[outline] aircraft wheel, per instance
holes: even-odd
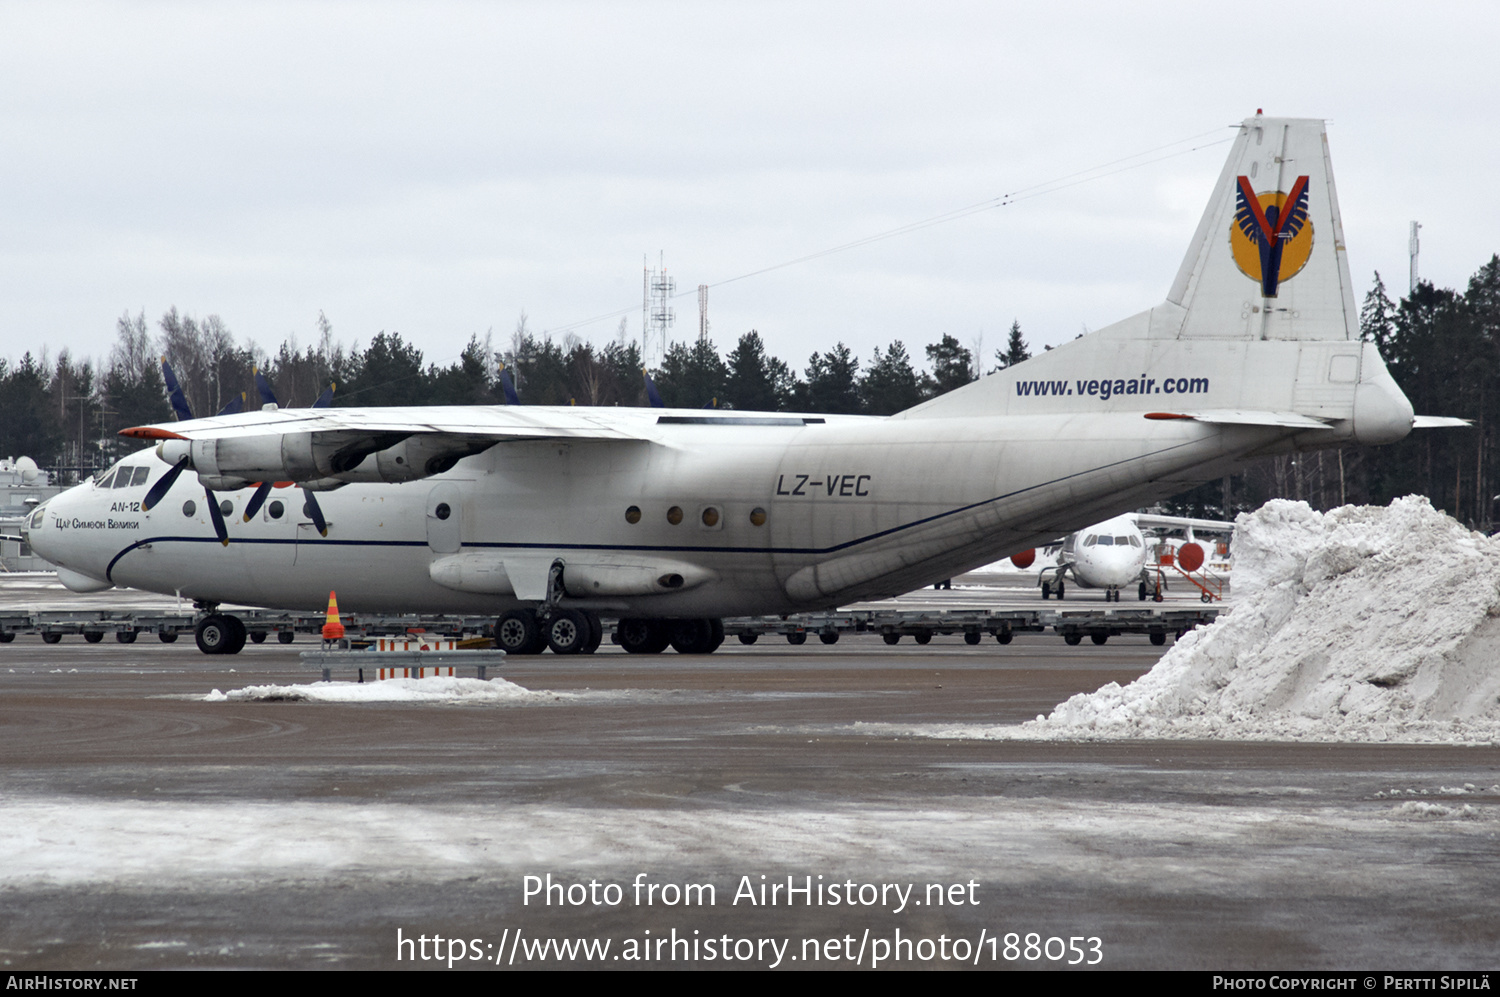
[[[787,633],[786,638],[789,644],[796,645],[801,645],[805,643],[807,638],[806,632],[802,630],[798,630]]]
[[[547,644],[555,654],[568,655],[583,653],[584,649],[592,638],[592,628],[587,618],[580,611],[569,609],[554,609],[542,625]]]
[[[1090,640],[1096,645],[1102,645],[1106,644],[1109,637],[1108,633],[1098,632],[1090,633]]]
[[[502,614],[495,625],[493,639],[497,647],[508,654],[521,655],[539,654],[546,646],[546,640],[533,610],[525,609],[513,609]]]
[[[895,645],[899,643],[901,639],[901,633],[883,633],[882,638],[885,644],[890,645]]]
[[[1212,601],[1212,597],[1210,593],[1205,592],[1200,595],[1200,601],[1204,603],[1208,603]]]
[[[231,645],[224,653],[231,654],[238,654],[243,648],[247,640],[247,631],[243,623],[237,617],[231,616],[224,617],[231,629]]]
[[[1071,646],[1075,646],[1081,643],[1082,636],[1075,632],[1070,632],[1064,635],[1065,642]]]
[[[1009,629],[1005,629],[998,631],[995,635],[995,639],[1001,644],[1008,644],[1012,642],[1013,634]]]
[[[706,654],[716,650],[723,640],[722,622],[715,619],[694,619],[677,621],[670,625],[670,644],[679,654]]]
[[[133,630],[120,630],[115,632],[115,638],[119,643],[124,644],[134,643],[137,638],[137,632]]]
[[[738,637],[739,642],[745,645],[754,645],[758,639],[758,635],[751,633],[741,633]]]
[[[158,637],[161,643],[174,643],[178,638],[177,632],[173,631],[158,631]]]
[[[1065,586],[1063,581],[1059,579],[1056,586],[1056,595],[1059,600],[1064,599],[1065,591]]]
[[[14,641],[15,637],[15,633],[11,631],[0,631],[0,643],[9,643]]]
[[[837,643],[840,635],[836,630],[831,632],[823,632],[819,634],[819,638],[822,643],[826,645],[831,645]]]
[[[1041,584],[1042,599],[1046,600],[1050,599],[1051,593],[1051,587],[1050,583],[1045,582]]]
[[[597,613],[590,611],[584,611],[584,615],[589,623],[590,631],[589,642],[584,646],[583,654],[594,654],[602,643],[604,634],[603,624]]]
[[[278,641],[283,644],[290,644],[294,642],[295,638],[295,632],[288,630],[283,630],[278,633]]]
[[[920,631],[913,635],[915,642],[920,645],[926,645],[930,643],[932,639],[932,634],[928,631]]]
[[[1159,591],[1155,593],[1153,598],[1155,602],[1160,603],[1164,601],[1164,595]]]
[[[59,632],[44,632],[41,636],[44,643],[51,644],[59,644],[63,635]]]
[[[235,653],[239,649],[236,645],[235,630],[230,617],[218,614],[211,614],[202,618],[195,627],[195,640],[201,652],[213,655]],[[245,637],[242,632],[239,639],[241,646]]]
[[[1148,590],[1145,582],[1140,582],[1138,590],[1138,595],[1139,601],[1145,601],[1148,596]]]
[[[981,635],[978,631],[965,631],[964,638],[965,643],[972,646],[980,643]]]
[[[83,634],[85,641],[91,644],[96,644],[102,642],[104,635],[103,631],[88,631]]]
[[[264,643],[267,638],[267,633],[264,631],[256,631],[249,634],[249,640],[253,643],[258,645]]]
[[[1166,635],[1164,631],[1152,631],[1150,634],[1150,642],[1156,646],[1163,646],[1166,642]]]
[[[662,652],[669,643],[670,635],[668,628],[664,622],[659,620],[635,618],[618,620],[616,631],[619,645],[628,653],[637,654],[657,654]]]

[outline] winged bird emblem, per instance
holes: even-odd
[[[1308,176],[1299,176],[1285,198],[1278,192],[1256,195],[1247,176],[1240,175],[1237,182],[1235,227],[1247,245],[1236,243],[1236,261],[1247,275],[1261,283],[1263,297],[1276,298],[1280,281],[1294,276],[1306,261],[1311,240],[1311,225],[1308,218]],[[1298,252],[1289,252],[1289,248],[1305,232],[1307,245]]]

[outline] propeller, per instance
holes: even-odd
[[[192,462],[191,456],[183,456],[148,491],[142,502],[143,511],[149,511],[161,502]],[[167,359],[162,357],[163,378],[174,414],[179,421],[193,420],[194,416],[179,382]],[[262,508],[272,488],[278,485],[286,487],[294,482],[258,482],[243,512],[242,522],[249,522]],[[209,516],[221,545],[228,546],[230,542],[229,532],[215,492],[205,485]],[[321,536],[328,537],[328,523],[313,493],[303,488],[306,512]],[[253,373],[262,409],[280,407],[267,378],[256,368]],[[231,399],[219,412],[219,416],[232,415],[243,411],[246,397],[243,392]],[[330,408],[336,385],[331,382],[313,404],[314,408]]]
[[[217,500],[214,491],[205,487],[208,509],[215,532],[221,544],[227,547],[230,541],[227,526]]]
[[[158,504],[170,490],[178,478],[191,462],[191,458],[186,456],[178,462],[149,489],[142,502],[142,509],[148,512]]]
[[[262,408],[279,409],[279,404],[267,379],[258,368],[254,368],[253,372],[256,388],[260,398]]]
[[[269,480],[258,484],[254,493],[244,509],[242,522],[248,523],[259,511],[268,496],[273,485]]]
[[[328,534],[328,525],[313,492],[304,489],[303,493],[306,501],[305,510],[313,522],[320,535],[326,538]]]
[[[651,407],[662,408],[666,407],[652,379],[647,371],[643,369],[642,373],[645,381],[645,386],[649,403]]]
[[[178,421],[184,421],[193,419],[193,415],[180,385],[165,356],[161,358],[164,381],[169,393],[169,400],[175,416]]]
[[[507,405],[520,405],[521,403],[513,381],[509,372],[501,365],[499,371],[499,377],[506,401]]]

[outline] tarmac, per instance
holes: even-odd
[[[1054,634],[1020,634],[1009,646],[940,636],[924,647],[857,634],[834,645],[729,642],[712,656],[627,656],[607,642],[596,656],[510,658],[502,681],[422,702],[394,684],[383,702],[303,702],[285,690],[247,699],[208,697],[260,685],[304,686],[318,679],[296,657],[312,643],[250,645],[235,657],[204,657],[189,641],[47,645],[28,635],[0,647],[0,899],[0,962],[9,970],[216,968],[488,969],[607,968],[1494,969],[1500,944],[1500,747],[1465,745],[1243,743],[1218,741],[1042,742],[1008,739],[1005,731],[1076,693],[1140,676],[1163,652],[1142,635],[1071,647]],[[983,602],[983,590],[914,594],[926,606]],[[0,601],[35,600],[36,592],[0,585]]]

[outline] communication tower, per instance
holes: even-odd
[[[698,288],[699,322],[699,343],[707,342],[709,326],[707,314],[708,285],[700,284]]]
[[[650,268],[643,258],[643,310],[642,359],[647,367],[658,366],[665,355],[667,346],[667,332],[675,321],[675,313],[669,304],[675,293],[675,280],[668,275],[663,262],[664,257],[659,257],[658,268]]]
[[[1419,241],[1418,232],[1421,226],[1417,221],[1412,221],[1410,225],[1409,253],[1410,257],[1410,292],[1414,293],[1417,289],[1419,281],[1418,259],[1419,255]]]

